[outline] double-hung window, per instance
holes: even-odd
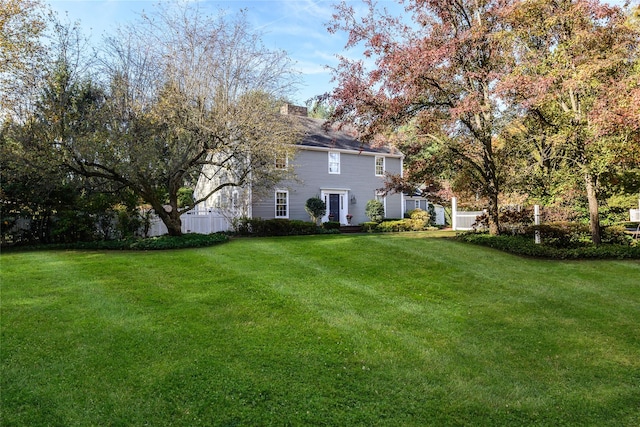
[[[329,152],[328,155],[328,170],[329,174],[340,174],[340,153],[338,152]]]
[[[384,176],[385,170],[385,157],[383,156],[375,156],[375,175],[378,176]]]
[[[275,218],[289,218],[289,200],[288,202],[289,196],[288,191],[282,190],[277,190],[275,193]]]
[[[287,169],[288,165],[288,158],[286,154],[282,154],[278,153],[275,157],[275,168],[279,170],[282,170]]]
[[[237,190],[233,190],[231,199],[232,201],[232,208],[233,210],[237,210],[239,207],[239,193]]]
[[[386,217],[386,197],[384,192],[380,191],[376,191],[375,194],[375,200],[379,201],[383,206],[385,215]]]

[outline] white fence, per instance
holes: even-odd
[[[190,211],[182,215],[181,214],[182,230],[183,233],[188,233],[209,234],[217,232],[230,230],[231,226],[229,220],[218,212],[196,211]],[[167,234],[168,231],[164,223],[157,217],[151,220],[148,236],[152,237]]]
[[[485,213],[484,211],[457,211],[457,200],[454,196],[452,199],[452,230],[460,230],[464,231],[473,229],[473,225],[476,221],[477,217]]]
[[[452,215],[453,223],[453,230],[462,230],[464,231],[473,229],[473,225],[476,221],[478,216],[482,215],[485,211],[459,211]]]

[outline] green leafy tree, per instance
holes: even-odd
[[[269,185],[282,178],[283,173],[274,167],[274,155],[289,156],[300,133],[289,117],[279,114],[278,99],[291,88],[293,80],[285,52],[266,50],[260,42],[260,34],[251,31],[245,15],[212,17],[202,13],[197,4],[176,3],[161,6],[152,15],[145,15],[134,25],[120,29],[117,35],[108,39],[101,60],[101,81],[107,82],[106,87],[99,86],[74,72],[73,62],[63,55],[60,59],[58,76],[50,87],[49,98],[61,99],[59,103],[51,102],[46,121],[66,166],[75,174],[109,182],[128,189],[150,205],[166,226],[171,235],[181,235],[181,214],[225,187],[238,187],[251,183]],[[179,196],[180,188],[197,180],[205,165],[212,166],[217,184],[199,199],[189,201]],[[70,114],[76,104],[86,106],[86,110]],[[51,114],[57,107],[60,114]]]
[[[508,38],[513,44],[516,59],[510,79],[505,79],[503,87],[517,106],[528,112],[538,128],[531,133],[545,140],[545,161],[556,161],[565,176],[580,178],[587,201],[592,239],[597,244],[601,242],[599,208],[604,182],[614,169],[622,170],[638,165],[637,133],[640,126],[640,114],[637,107],[640,99],[637,46],[640,42],[640,33],[620,8],[606,6],[593,2],[574,0],[553,1],[540,0],[518,2],[509,16],[511,27]]]
[[[10,117],[20,117],[30,108],[44,62],[45,54],[45,49],[42,42],[47,29],[48,11],[45,5],[38,0],[2,0],[0,7],[0,122]]]

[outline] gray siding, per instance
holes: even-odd
[[[320,196],[322,191],[337,190],[342,190],[346,196],[344,210],[354,216],[351,223],[356,224],[368,221],[364,211],[367,201],[375,198],[377,190],[384,187],[384,177],[375,176],[375,153],[340,152],[340,174],[330,174],[328,167],[328,150],[312,150],[301,148],[291,163],[296,172],[297,180],[282,183],[275,188],[289,191],[289,218],[308,221],[309,217],[304,208],[307,199],[316,196]],[[275,189],[260,197],[254,197],[252,216],[267,219],[275,218]],[[401,218],[403,214],[403,203],[401,194],[394,194],[386,197],[386,216],[390,218]],[[385,171],[394,174],[401,174],[402,160],[397,157],[391,157],[387,155],[385,159]]]

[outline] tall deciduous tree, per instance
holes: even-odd
[[[85,94],[94,98],[92,114],[78,132],[58,133],[54,138],[66,156],[66,163],[75,173],[116,182],[130,189],[151,205],[173,235],[181,235],[180,215],[213,193],[227,186],[242,186],[251,182],[269,183],[279,179],[283,173],[273,167],[276,154],[286,155],[297,140],[299,133],[289,118],[279,114],[276,104],[294,81],[285,52],[266,50],[260,42],[260,34],[252,32],[244,14],[230,18],[222,14],[212,17],[204,14],[197,4],[177,3],[159,7],[156,14],[143,16],[134,25],[122,29],[107,42],[102,60],[101,80],[107,84],[98,92],[87,86]],[[218,185],[200,199],[180,208],[178,201],[180,188],[196,179],[204,165],[213,165],[219,176]]]
[[[6,120],[20,114],[24,108],[30,104],[31,96],[37,86],[39,72],[42,67],[44,50],[41,38],[47,29],[47,10],[39,0],[2,0],[0,7],[0,120]]]
[[[597,245],[600,241],[599,208],[599,191],[603,177],[616,168],[638,163],[638,142],[637,135],[640,124],[640,86],[638,69],[640,33],[621,9],[585,0],[529,0],[516,3],[510,15],[510,36],[514,44],[516,65],[510,78],[505,80],[504,88],[509,91],[515,104],[530,112],[541,125],[553,131],[546,140],[550,148],[562,156],[569,170],[581,177],[588,202],[592,239]]]
[[[427,151],[436,151],[460,164],[478,189],[488,200],[487,206],[491,233],[498,234],[498,197],[500,190],[499,166],[496,155],[497,146],[495,138],[501,126],[501,111],[496,92],[496,82],[506,71],[505,54],[496,36],[502,29],[502,14],[508,1],[498,0],[414,0],[404,2],[413,19],[412,25],[405,25],[398,19],[376,10],[375,2],[366,0],[369,10],[368,14],[359,18],[354,8],[345,3],[338,7],[329,31],[346,31],[349,36],[347,48],[364,43],[366,57],[375,58],[375,67],[371,71],[366,69],[363,61],[354,61],[344,58],[334,74],[339,85],[332,94],[337,106],[333,118],[350,121],[357,125],[365,138],[372,138],[377,134],[389,134],[404,125],[413,129],[409,134]]]

